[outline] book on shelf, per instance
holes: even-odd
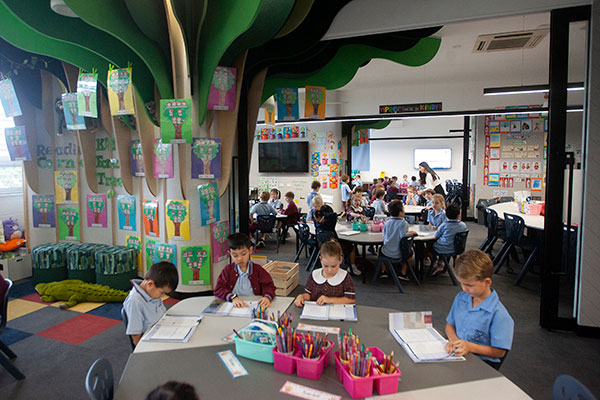
[[[312,301],[305,301],[302,312],[300,316],[301,319],[326,320],[333,320],[358,321],[355,304],[335,304],[317,305],[317,303]]]
[[[234,303],[219,299],[215,299],[202,312],[202,314],[221,316],[246,317],[252,318],[252,310],[258,306],[258,301],[246,301],[249,307],[234,307]]]
[[[202,319],[202,315],[176,315],[165,314],[161,318],[151,329],[148,334],[144,335],[142,340],[147,341],[183,342],[184,343],[189,341]]]

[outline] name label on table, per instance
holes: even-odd
[[[281,393],[285,393],[293,396],[308,400],[341,400],[341,396],[336,395],[325,392],[301,385],[288,381],[287,380],[280,390]]]
[[[248,373],[239,360],[232,352],[231,350],[226,350],[228,351],[218,352],[218,355],[221,359],[225,366],[231,374],[234,379],[238,377],[248,375]]]
[[[339,334],[341,328],[335,327],[320,326],[302,323],[299,323],[296,329],[298,330],[314,332],[320,332],[330,334],[335,334],[335,335]]]

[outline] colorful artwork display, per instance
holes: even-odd
[[[108,71],[107,82],[107,89],[111,115],[126,115],[135,114],[133,98],[132,73],[132,68],[115,69],[111,64]]]
[[[210,258],[210,250],[209,246],[183,246],[181,249],[181,270],[182,284],[187,285],[208,285],[211,281]]]
[[[66,126],[68,130],[82,130],[86,129],[85,121],[82,115],[79,114],[78,109],[78,105],[77,92],[73,93],[66,93],[62,94],[62,100],[63,110],[65,118]]]
[[[59,240],[65,240],[80,241],[80,232],[79,209],[74,206],[68,206],[66,207],[59,207],[58,212],[59,224],[58,222],[59,236]]]
[[[138,272],[140,273],[144,272],[142,270],[143,265],[142,260],[141,238],[138,236],[131,235],[127,235],[125,238],[126,243],[126,247],[131,248],[137,250],[137,260]]]
[[[172,144],[163,143],[160,139],[154,139],[153,163],[154,165],[154,178],[173,178],[173,165]]]
[[[87,227],[96,227],[107,228],[107,196],[104,194],[86,194],[87,211]]]
[[[158,203],[157,201],[153,200],[143,200],[143,218],[145,235],[147,236],[158,237],[159,233]]]
[[[177,251],[176,245],[172,244],[162,243],[156,243],[154,247],[154,263],[162,261],[168,261],[176,265],[177,265],[176,259]]]
[[[218,262],[228,258],[228,245],[227,238],[230,233],[230,228],[229,221],[222,221],[212,224],[211,226],[212,248],[213,262]]]
[[[299,120],[298,88],[277,88],[276,91],[277,109],[277,113],[279,120],[287,121],[290,120]]]
[[[132,140],[130,149],[131,165],[131,172],[133,176],[145,176],[145,172],[143,160],[141,141],[137,140]]]
[[[195,138],[191,150],[191,175],[193,179],[217,179],[221,177],[221,139]]]
[[[0,81],[0,101],[4,110],[5,117],[13,117],[22,115],[22,113],[18,99],[11,79],[9,78]]]
[[[97,118],[97,100],[96,96],[97,86],[97,73],[94,72],[90,73],[86,73],[80,72],[77,83],[77,95],[78,113],[82,116]]]
[[[189,201],[185,200],[167,200],[165,208],[167,237],[174,240],[190,240],[189,209]]]
[[[215,70],[209,94],[208,103],[208,110],[232,110],[235,108],[236,90],[236,68],[218,66]]]
[[[12,161],[25,160],[31,160],[31,156],[28,145],[25,133],[25,126],[16,126],[14,127],[5,128],[5,137],[9,154]]]
[[[275,109],[270,107],[265,107],[265,124],[273,126],[275,125]]]
[[[198,186],[198,190],[200,199],[201,225],[204,226],[220,220],[220,208],[218,187],[216,181],[208,184]]]
[[[56,226],[55,221],[55,210],[54,195],[32,195],[32,203],[33,207],[32,211],[33,217],[33,226],[37,228],[52,228]]]
[[[77,171],[55,171],[55,183],[56,203],[61,204],[65,203],[76,204],[78,203],[78,188]]]
[[[305,117],[310,118],[325,119],[326,99],[326,87],[310,86],[306,86],[305,91]]]
[[[158,243],[159,243],[158,240],[153,239],[149,238],[145,238],[144,248],[145,260],[145,266],[147,271],[152,265],[155,261],[155,248]]]
[[[160,109],[161,137],[163,143],[192,143],[192,134],[191,99],[160,99]]]
[[[119,224],[119,229],[123,230],[136,231],[136,213],[135,196],[129,195],[118,195],[117,198],[118,218]]]

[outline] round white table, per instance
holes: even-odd
[[[500,219],[504,220],[504,213],[514,214],[519,216],[523,218],[526,227],[529,228],[544,231],[544,216],[538,215],[528,215],[521,213],[519,209],[519,205],[515,202],[504,202],[489,206],[489,208],[497,212]]]

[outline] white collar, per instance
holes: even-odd
[[[325,278],[322,274],[322,268],[318,268],[312,272],[312,277],[314,281],[318,284],[322,284],[328,282],[332,286],[336,286],[342,283],[346,277],[348,272],[341,268],[339,268],[337,274],[330,278]]]

